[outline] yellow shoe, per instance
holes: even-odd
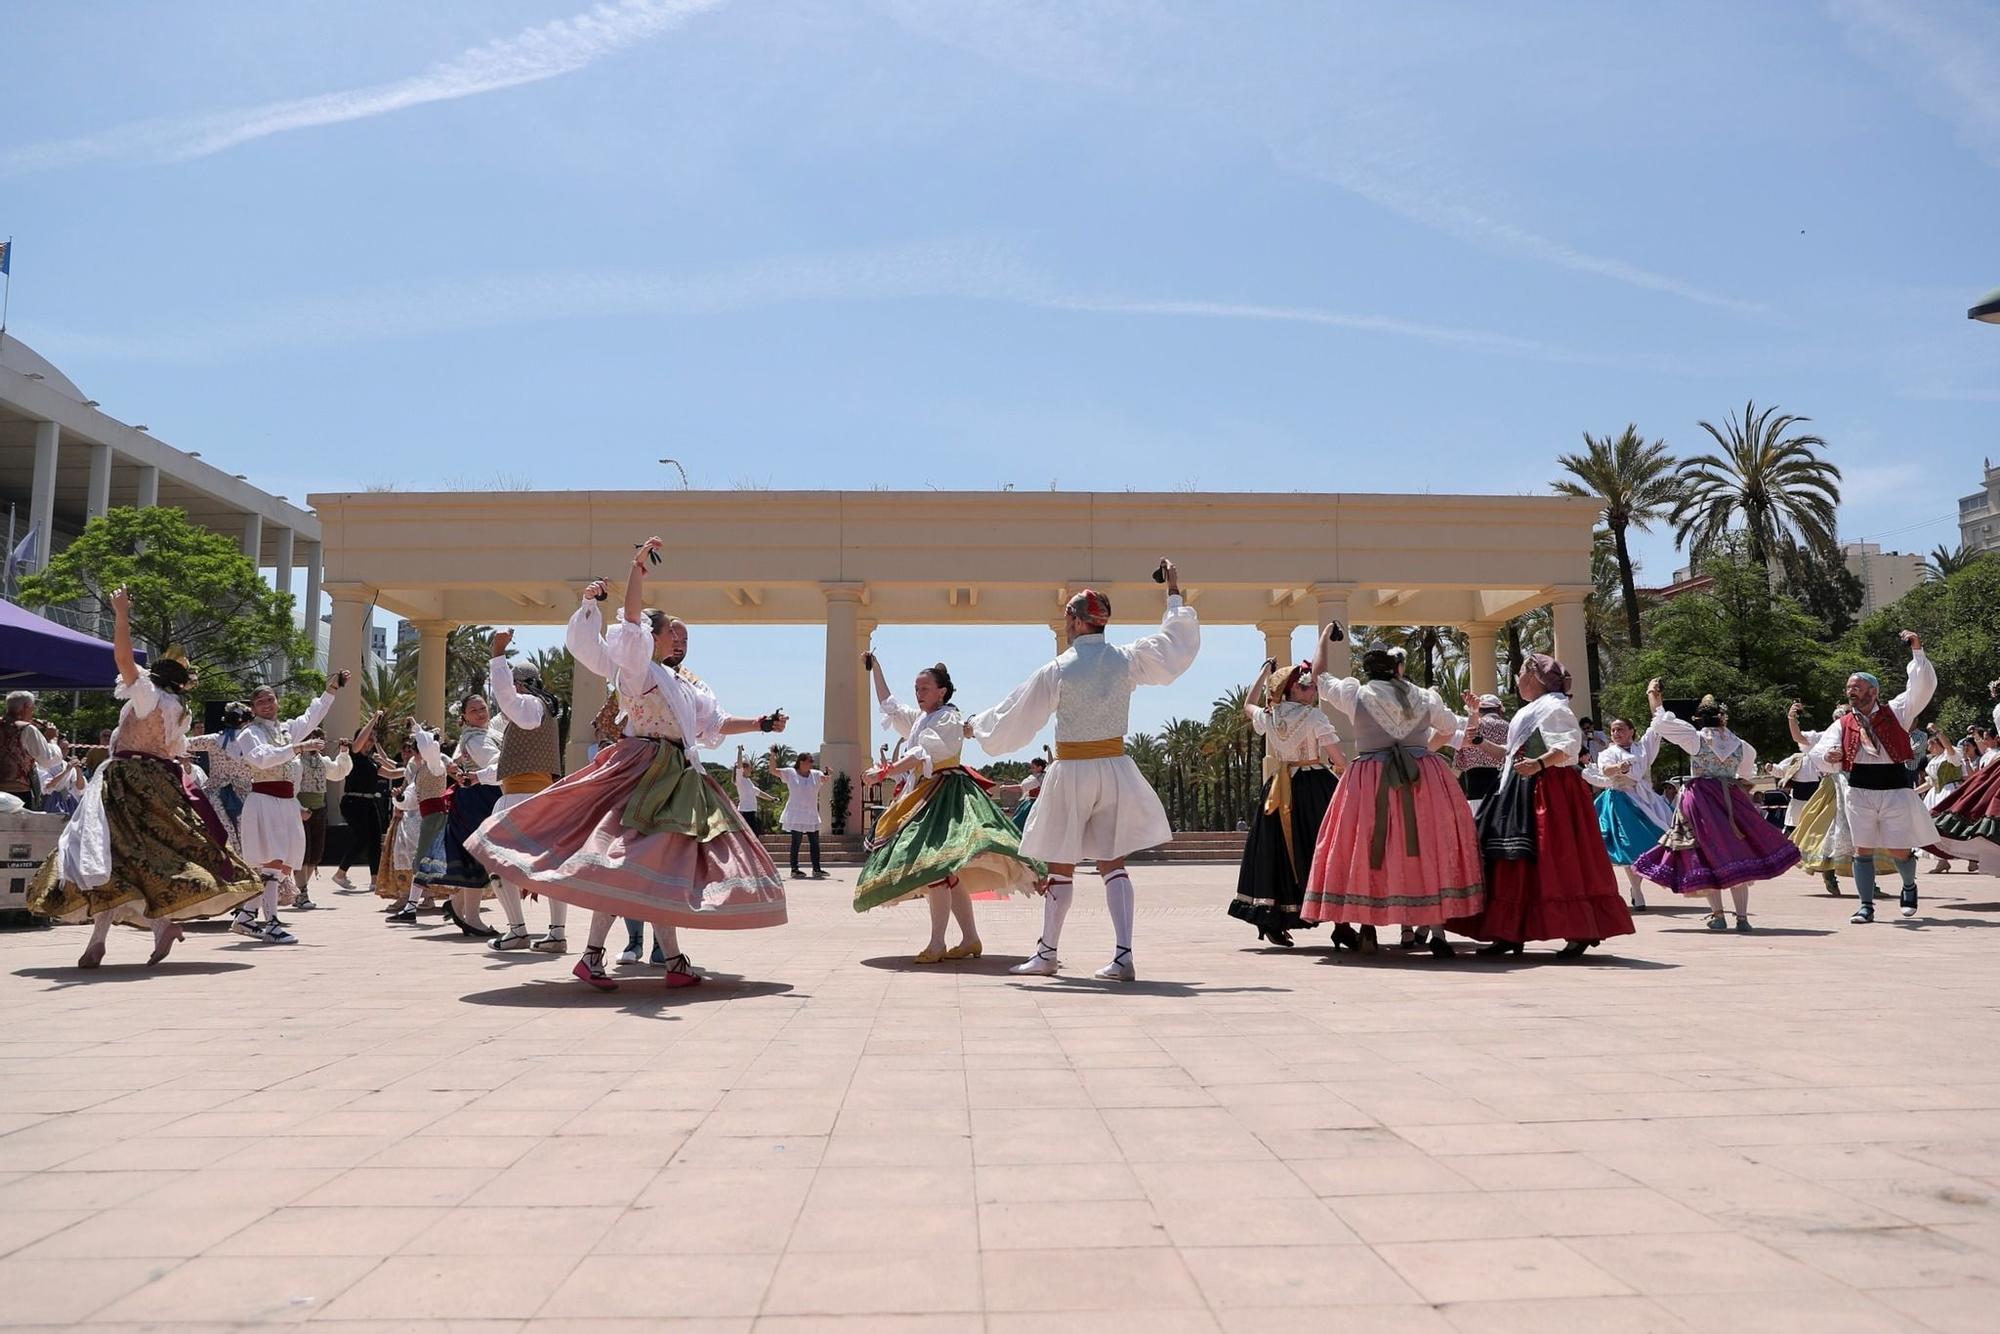
[[[928,947],[914,957],[913,963],[921,965],[935,964],[950,956],[944,949],[933,949]]]
[[[963,942],[946,950],[943,957],[948,960],[952,960],[981,957],[983,953],[983,942],[976,939],[970,942]]]

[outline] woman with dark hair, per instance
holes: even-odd
[[[1403,679],[1403,655],[1377,642],[1361,656],[1362,679],[1319,675],[1319,694],[1352,720],[1357,755],[1348,765],[1318,833],[1301,916],[1310,921],[1360,925],[1359,949],[1372,954],[1378,926],[1433,928],[1429,945],[1434,956],[1449,957],[1455,953],[1441,929],[1450,918],[1477,912],[1484,900],[1478,846],[1469,809],[1448,762],[1438,752],[1458,730],[1458,719],[1433,692]],[[1329,625],[1316,666],[1324,667],[1326,642],[1346,632]]]
[[[170,648],[143,675],[133,652],[129,596],[122,586],[111,594],[118,679],[113,692],[123,703],[109,758],[92,777],[77,810],[64,827],[56,848],[31,883],[25,904],[31,912],[67,923],[93,922],[93,934],[77,966],[94,969],[102,963],[110,927],[118,922],[151,929],[155,943],[147,964],[158,964],[182,936],[181,921],[224,914],[261,894],[259,874],[226,846],[219,822],[182,765],[190,715],[184,696],[197,679],[186,659]]]
[[[783,766],[774,745],[769,766],[786,786],[787,795],[780,819],[781,828],[790,835],[790,872],[793,879],[807,878],[800,865],[801,843],[806,843],[810,853],[811,879],[824,879],[828,876],[821,865],[821,836],[822,819],[818,803],[818,794],[826,779],[826,773],[817,770],[814,754],[803,751],[797,753],[791,766]]]
[[[974,893],[995,897],[1031,894],[1047,870],[1021,853],[1019,830],[988,794],[992,782],[963,764],[964,716],[950,703],[956,690],[943,662],[918,672],[913,686],[914,708],[901,704],[892,694],[878,657],[868,652],[862,662],[872,675],[884,723],[899,738],[892,759],[867,773],[869,784],[895,782],[894,795],[865,838],[866,860],[857,881],[853,907],[858,912],[923,896],[929,903],[930,940],[913,962],[926,965],[950,959],[977,958],[984,952],[971,906]],[[960,933],[960,944],[946,948],[946,925],[955,917]]]
[[[1654,789],[1649,772],[1657,754],[1657,742],[1636,736],[1630,722],[1621,718],[1610,722],[1609,742],[1583,771],[1584,779],[1598,790],[1595,799],[1599,828],[1609,856],[1626,878],[1632,911],[1648,910],[1634,862],[1658,843],[1672,820],[1672,806]]]
[[[1255,734],[1265,737],[1267,779],[1258,811],[1251,822],[1240,865],[1236,892],[1228,907],[1229,915],[1254,925],[1260,938],[1287,949],[1295,944],[1290,932],[1318,924],[1302,915],[1305,890],[1321,828],[1347,762],[1333,724],[1319,708],[1318,684],[1310,663],[1302,662],[1278,674],[1276,661],[1268,658],[1246,694],[1245,714]]]
[[[1520,954],[1527,940],[1564,939],[1559,957],[1573,958],[1609,937],[1633,933],[1634,927],[1604,843],[1589,788],[1577,770],[1584,747],[1583,731],[1569,703],[1570,672],[1555,658],[1540,653],[1528,655],[1515,681],[1523,705],[1510,722],[1500,787],[1482,809],[1477,827],[1485,871],[1486,903],[1479,914],[1450,922],[1450,930],[1490,942],[1478,952],[1483,955]]]
[[[222,822],[229,846],[241,854],[239,824],[245,800],[255,780],[255,770],[230,750],[241,730],[253,717],[249,704],[232,700],[222,707],[220,731],[187,737],[186,752],[198,756],[204,773],[202,787]]]
[[[486,696],[474,692],[460,702],[457,712],[460,725],[459,739],[449,762],[455,780],[443,836],[443,871],[427,878],[429,884],[451,891],[444,901],[445,914],[466,936],[488,940],[501,934],[481,921],[481,905],[491,874],[466,851],[465,841],[491,815],[502,793],[498,777],[499,748],[490,734],[491,709]]]
[[[1020,798],[1010,815],[1017,829],[1024,830],[1041,788],[1045,782],[1049,760],[1044,756],[1036,756],[1029,761],[1029,768],[1019,784]]]
[[[358,862],[369,871],[372,891],[374,872],[381,859],[382,843],[388,812],[388,791],[379,767],[381,754],[376,732],[386,713],[379,709],[354,736],[348,748],[351,765],[341,797],[340,809],[347,831],[341,863],[332,879],[341,889],[354,889],[348,870]]]
[[[703,979],[679,944],[678,928],[751,929],[782,925],[786,919],[784,888],[769,857],[699,760],[699,752],[734,734],[783,731],[783,713],[734,718],[723,711],[710,688],[684,668],[688,627],[659,609],[644,607],[645,576],[662,543],[656,536],[636,548],[617,624],[602,631],[600,602],[609,592],[600,580],[587,586],[566,638],[580,665],[607,678],[623,704],[623,736],[583,767],[498,812],[468,841],[468,849],[512,888],[592,911],[586,947],[572,974],[595,990],[617,989],[604,966],[605,942],[620,916],[650,921],[667,954],[664,983],[669,988],[696,986]]]
[[[1760,816],[1744,788],[1756,774],[1756,753],[1751,744],[1729,731],[1727,708],[1710,696],[1704,696],[1689,723],[1664,709],[1660,680],[1653,679],[1646,690],[1654,717],[1646,735],[1648,743],[1671,742],[1691,755],[1691,773],[1682,790],[1676,815],[1662,842],[1634,863],[1638,874],[1681,895],[1705,895],[1711,911],[1706,925],[1710,931],[1727,931],[1721,891],[1731,892],[1738,933],[1751,931],[1747,911],[1749,885],[1777,876],[1801,862],[1800,849]]]

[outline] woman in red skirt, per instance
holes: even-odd
[[[1515,684],[1525,706],[1510,720],[1505,767],[1497,793],[1484,804],[1477,822],[1485,868],[1486,900],[1481,913],[1449,922],[1452,931],[1491,942],[1480,954],[1519,954],[1528,940],[1564,939],[1559,957],[1573,958],[1610,937],[1633,933],[1634,927],[1598,828],[1591,790],[1577,771],[1584,736],[1568,699],[1572,675],[1554,657],[1535,653],[1526,660]]]

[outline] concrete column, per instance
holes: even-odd
[[[592,723],[605,704],[609,691],[607,680],[578,663],[573,668],[569,731],[564,757],[565,772],[574,772],[587,762],[589,747],[593,739]]]
[[[446,621],[417,622],[419,637],[419,652],[417,714],[418,721],[431,728],[440,727],[446,718],[446,668],[447,638],[454,626]]]
[[[103,516],[110,507],[110,489],[113,454],[112,448],[107,444],[93,443],[89,448],[86,514],[87,520]]]
[[[858,799],[865,756],[855,714],[861,649],[858,615],[864,587],[858,583],[831,583],[821,585],[826,601],[824,708],[824,732],[820,749],[820,765],[829,773],[827,792],[838,773],[848,773],[854,799]],[[851,799],[847,828],[855,830],[858,807]]]
[[[876,705],[871,673],[857,667],[858,687],[855,698],[857,724],[856,731],[863,770],[872,763],[875,752],[873,733]],[[857,620],[857,635],[862,653],[872,650],[872,636],[879,623],[872,620]],[[853,780],[859,786],[860,776],[857,770]]]
[[[36,570],[46,566],[52,554],[53,512],[60,453],[60,426],[52,421],[35,422],[34,449],[34,469],[31,496],[30,522],[38,536],[34,554]]]
[[[1309,591],[1314,600],[1316,625],[1314,629],[1315,653],[1319,636],[1327,624],[1337,621],[1351,634],[1352,628],[1351,605],[1354,585],[1316,582]],[[1350,643],[1346,636],[1334,641],[1327,654],[1328,670],[1334,675],[1344,677],[1352,675],[1353,667]]]
[[[1293,661],[1291,653],[1292,634],[1295,627],[1288,622],[1259,622],[1256,627],[1263,636],[1265,656],[1278,664],[1281,670]]]
[[[291,593],[296,544],[294,530],[286,527],[276,529],[276,557],[274,586],[277,592],[287,595]],[[291,664],[286,656],[280,655],[277,660],[277,670],[276,679],[283,680],[289,677]]]
[[[362,668],[366,644],[366,621],[370,600],[367,590],[355,585],[334,585],[330,590],[333,608],[327,667],[329,677],[343,667],[354,675],[349,687],[336,694],[326,724],[327,736],[335,739],[351,737],[360,726]]]
[[[1586,593],[1582,590],[1562,590],[1551,599],[1554,624],[1555,655],[1573,675],[1573,683],[1570,697],[1573,710],[1579,718],[1594,715],[1594,703],[1589,686],[1585,606]]]
[[[160,475],[158,467],[148,465],[139,467],[136,506],[141,509],[158,507],[159,502],[159,489]]]
[[[261,569],[262,565],[262,515],[253,512],[245,515],[242,543],[244,552],[254,565]]]
[[[324,667],[318,647],[318,637],[322,613],[322,546],[318,543],[312,543],[306,562],[305,598],[304,612],[306,629],[314,645],[314,667]],[[365,659],[366,644],[361,651]]]
[[[1498,694],[1496,664],[1498,633],[1494,627],[1483,625],[1466,626],[1468,662],[1468,682],[1470,691],[1475,694]],[[1457,711],[1457,701],[1448,701]]]
[[[1066,622],[1063,617],[1059,616],[1050,623],[1054,641],[1054,656],[1059,657],[1067,650],[1068,646],[1066,635]]]

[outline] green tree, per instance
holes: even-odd
[[[1840,475],[1839,468],[1819,455],[1826,442],[1815,434],[1791,432],[1811,420],[1747,402],[1740,420],[1732,413],[1721,430],[1705,420],[1699,423],[1721,449],[1719,453],[1691,457],[1682,466],[1675,483],[1679,496],[1671,514],[1677,541],[1704,570],[1707,558],[1722,549],[1731,533],[1741,530],[1749,559],[1768,572],[1779,566],[1788,552],[1801,547],[1837,558],[1835,537]]]
[[[1896,636],[1901,629],[1917,630],[1939,674],[1939,689],[1929,711],[1957,735],[1972,722],[1990,717],[1993,701],[1988,697],[1987,683],[2000,675],[2000,561],[1977,559],[1950,576],[1921,584],[1896,603],[1863,619],[1842,645],[1839,671],[1870,670],[1881,678],[1886,696],[1901,691],[1909,655]]]
[[[1676,463],[1662,439],[1647,443],[1634,424],[1629,424],[1618,437],[1584,435],[1585,453],[1559,455],[1558,463],[1573,476],[1552,483],[1558,494],[1594,497],[1602,502],[1603,523],[1611,539],[1629,643],[1636,649],[1643,647],[1643,630],[1633,562],[1628,548],[1627,530],[1649,531],[1653,523],[1667,517],[1677,501]]]
[[[1946,580],[1964,570],[1974,562],[1983,558],[1987,553],[1970,550],[1962,545],[1953,549],[1940,544],[1924,562],[1925,576],[1927,580],[1939,581]]]
[[[400,660],[394,664],[373,664],[361,674],[360,684],[363,709],[368,717],[378,710],[384,711],[388,719],[399,725],[403,719],[413,715],[416,707],[416,686],[414,661],[412,657],[407,662]]]
[[[1622,716],[1643,726],[1646,717],[1645,686],[1650,677],[1660,677],[1667,696],[1686,699],[1711,693],[1730,707],[1732,727],[1769,759],[1792,750],[1785,714],[1792,699],[1803,699],[1824,719],[1845,676],[1817,621],[1792,598],[1773,590],[1762,566],[1742,552],[1725,549],[1712,556],[1703,568],[1712,585],[1651,607],[1646,614],[1646,648],[1628,655],[1606,693],[1602,717]]]
[[[536,650],[529,659],[541,675],[544,687],[559,700],[567,701],[572,697],[574,678],[574,659],[567,647]]]
[[[196,701],[240,697],[254,684],[270,684],[293,694],[318,691],[324,680],[312,667],[312,639],[293,625],[293,598],[269,587],[236,541],[195,525],[178,508],[118,508],[95,519],[41,571],[21,581],[20,600],[30,604],[79,604],[94,611],[107,612],[109,592],[122,585],[131,593],[134,638],[154,653],[178,644],[201,672]],[[289,675],[278,681],[267,676],[280,658],[291,665]]]

